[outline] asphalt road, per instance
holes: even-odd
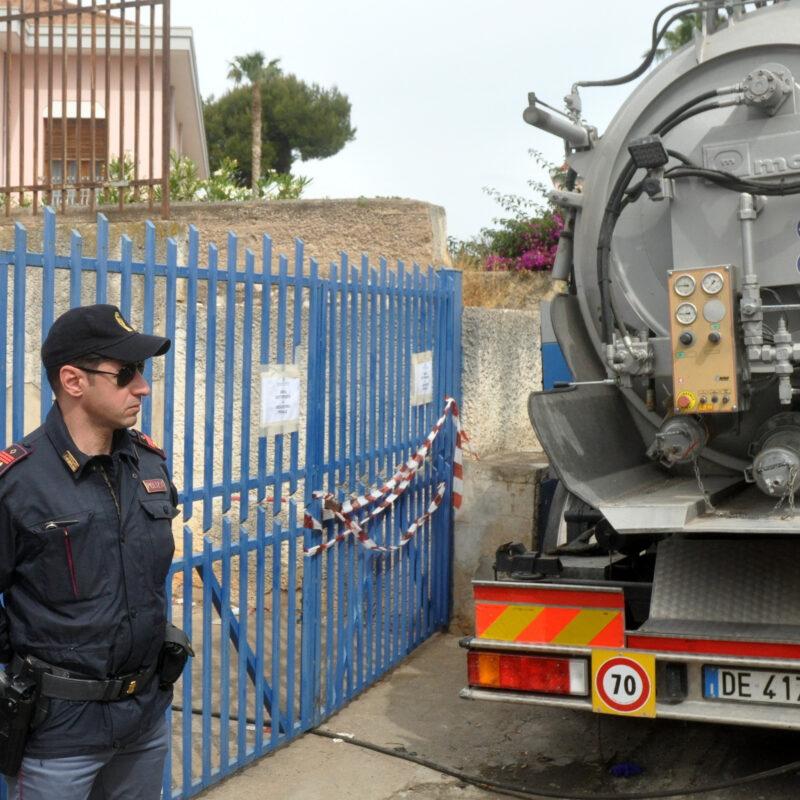
[[[737,784],[745,776],[800,760],[800,733],[665,720],[626,719],[583,712],[461,700],[457,695],[465,680],[465,652],[458,647],[458,637],[442,634],[427,642],[392,672],[322,726],[327,731],[341,734],[337,741],[311,732],[200,795],[205,800],[343,800],[473,800],[508,796],[497,788],[484,790],[437,770],[347,743],[349,736],[380,746],[400,756],[408,754],[476,778],[530,790],[544,790],[548,797],[565,798],[576,794],[623,798],[630,794],[715,800],[767,800],[800,797],[800,766],[779,777]],[[631,762],[644,770],[634,778],[613,777],[611,766]],[[695,794],[700,788],[733,781],[731,787]]]

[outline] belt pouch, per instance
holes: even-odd
[[[189,639],[185,632],[171,623],[166,622],[165,637],[159,656],[157,671],[159,679],[159,687],[164,689],[174,684],[180,677],[189,658],[195,656]]]
[[[0,773],[12,777],[18,774],[37,704],[37,687],[35,682],[17,677],[0,670]]]

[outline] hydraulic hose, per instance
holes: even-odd
[[[611,342],[612,327],[619,328],[622,334],[626,330],[620,315],[614,307],[609,265],[611,238],[617,221],[622,211],[631,199],[625,196],[627,187],[638,169],[630,158],[615,183],[608,201],[601,224],[597,248],[597,276],[600,298],[602,342],[606,343]],[[703,92],[676,108],[652,130],[651,134],[664,135],[678,125],[697,114],[721,107],[720,101],[705,103],[706,100],[734,92],[737,87],[732,86]]]
[[[685,0],[687,1],[674,3],[662,9],[656,17],[653,24],[651,42],[651,48],[641,65],[631,72],[618,78],[596,81],[583,81],[575,83],[573,88],[582,87],[615,86],[629,82],[641,76],[651,65],[657,53],[658,45],[670,26],[676,21],[687,15],[705,11],[719,9],[719,4],[698,4],[693,0]],[[661,19],[668,11],[688,5],[693,7],[686,8],[674,15],[659,29],[658,24]],[[739,0],[735,2],[730,2],[726,5],[731,8],[737,6],[744,6],[748,0]]]

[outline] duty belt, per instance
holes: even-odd
[[[29,655],[24,658],[14,655],[11,664],[12,672],[18,675],[24,673],[33,674],[43,696],[58,699],[73,701],[97,701],[110,702],[123,700],[141,693],[156,672],[157,663],[130,673],[106,679],[92,679],[78,673],[55,666]]]

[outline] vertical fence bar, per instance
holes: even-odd
[[[291,364],[297,364],[297,353],[302,337],[303,286],[302,288],[304,264],[304,247],[302,241],[298,237],[295,241],[295,258],[293,304],[293,328]],[[298,484],[297,475],[299,467],[299,432],[292,432],[290,436],[290,485],[289,490],[292,495],[298,490]]]
[[[39,87],[40,79],[40,16],[41,12],[40,5],[40,0],[34,0],[34,77],[33,100],[34,115],[33,120],[33,183],[35,187],[33,193],[33,215],[38,214],[39,198],[38,187],[41,183],[41,174],[39,170],[39,127],[41,110],[40,109]]]
[[[408,544],[409,558],[412,567],[410,571],[411,583],[409,597],[411,641],[412,648],[421,642],[420,619],[424,602],[424,589],[422,585],[421,550],[419,537],[415,536]],[[413,266],[412,322],[410,333],[410,351],[415,354],[422,351],[420,332],[421,325],[420,314],[420,270],[416,261]],[[422,487],[425,469],[421,469],[415,478],[417,489],[410,496],[410,520],[416,519],[420,515],[424,491]],[[425,436],[422,426],[424,407],[415,404],[410,414],[411,428],[411,448]],[[410,363],[410,371],[409,388],[416,379],[413,363]]]
[[[186,333],[185,350],[184,431],[184,465],[183,470],[184,480],[183,521],[191,518],[193,513],[194,485],[195,393],[195,381],[197,338],[197,314],[192,310],[199,309],[198,294],[199,230],[192,224],[189,229],[187,294],[185,328]]]
[[[327,357],[328,381],[327,394],[328,402],[327,425],[327,474],[326,487],[328,493],[335,495],[336,491],[337,439],[337,404],[337,309],[342,295],[338,291],[338,277],[336,264],[331,261],[327,288],[328,340]],[[335,652],[334,646],[336,639],[335,592],[337,584],[336,561],[336,548],[330,548],[325,552],[326,566],[326,594],[325,679],[326,690],[325,701],[325,713],[328,714],[334,703],[335,691],[334,676]],[[326,534],[330,536],[333,529],[333,523],[328,521]]]
[[[108,248],[109,230],[109,225],[107,217],[102,214],[98,214],[97,219],[96,280],[96,290],[95,297],[97,303],[105,303],[107,299]]]
[[[341,274],[339,352],[339,386],[338,390],[339,412],[339,451],[337,459],[339,466],[339,486],[346,485],[348,473],[347,466],[348,441],[347,432],[348,394],[347,388],[348,364],[348,306],[350,298],[348,255],[343,251],[340,255],[341,261]],[[339,704],[346,698],[345,673],[350,663],[351,630],[348,624],[350,604],[346,593],[347,588],[346,571],[348,556],[351,544],[349,539],[343,539],[336,546],[337,576],[337,627],[336,684]],[[339,499],[343,499],[343,490],[338,491]]]
[[[154,176],[155,118],[155,74],[156,70],[155,45],[156,10],[153,6],[150,13],[149,46],[149,68],[148,72],[149,82],[149,91],[148,98],[149,102],[148,119],[148,166],[147,177],[150,182],[148,186],[148,204],[151,211],[154,206],[154,186],[153,182]]]
[[[118,204],[119,210],[123,210],[126,197],[126,187],[125,142],[125,75],[126,23],[125,16],[126,4],[125,0],[120,0],[119,7],[119,120],[118,156],[119,162],[118,178],[119,182],[118,197]],[[148,428],[144,425],[146,432]]]
[[[204,469],[203,494],[203,531],[211,529],[213,514],[214,448],[214,429],[216,350],[217,304],[217,266],[218,252],[216,246],[210,244],[208,250],[207,322],[206,343],[206,367],[204,392],[205,396]]]
[[[396,407],[395,444],[397,451],[396,455],[399,462],[404,462],[407,457],[405,445],[405,404],[404,399],[407,392],[407,385],[404,381],[404,341],[408,330],[405,318],[405,274],[403,262],[397,262],[397,312],[396,323],[402,334],[398,335],[396,344],[397,352],[395,364],[395,380],[397,403]],[[406,595],[404,578],[407,555],[405,549],[398,553],[395,568],[395,589],[394,594],[396,610],[393,616],[396,620],[395,639],[396,652],[394,660],[398,660],[405,654],[404,643],[405,620],[404,603]],[[404,497],[396,504],[393,533],[393,544],[398,544],[404,522],[406,502]]]
[[[192,786],[193,782],[193,737],[192,725],[194,716],[193,711],[193,678],[192,661],[182,675],[182,694],[181,698],[182,706],[182,781],[184,798]],[[193,637],[193,571],[192,567],[193,555],[193,535],[190,526],[183,525],[183,557],[182,561],[183,597],[183,609],[182,628],[191,641]]]
[[[256,565],[255,625],[256,637],[256,675],[254,685],[255,706],[254,723],[255,728],[254,747],[254,753],[258,755],[264,752],[264,696],[266,664],[265,653],[266,553],[267,544],[266,537],[266,513],[263,507],[258,506],[256,516],[257,530]],[[277,693],[273,692],[273,709],[276,704]]]
[[[67,30],[66,19],[61,15],[61,68],[62,72],[61,81],[61,145],[60,149],[61,163],[61,179],[60,202],[62,215],[66,212],[67,200],[67,190],[69,179],[69,167],[67,147],[67,100],[68,94],[67,80],[68,72],[67,67],[68,63],[67,46]],[[56,19],[51,15],[50,21],[53,26]]]
[[[297,713],[295,698],[295,691],[297,671],[296,658],[297,612],[297,543],[298,537],[297,514],[297,506],[294,500],[289,500],[288,507],[288,569],[286,622],[287,626],[286,649],[286,716],[288,723],[288,736],[293,735],[296,729]]]
[[[234,387],[236,303],[236,284],[237,236],[230,231],[228,236],[226,286],[225,319],[225,334],[223,418],[222,512],[226,513],[230,510],[231,500],[234,399]],[[246,504],[246,490],[242,489],[242,499]]]
[[[81,305],[82,262],[82,252],[83,242],[82,237],[79,232],[73,229],[71,232],[70,269],[70,307],[75,307]]]
[[[219,735],[220,769],[222,775],[227,774],[230,770],[230,702],[231,698],[230,661],[231,603],[231,523],[229,517],[222,517],[222,540],[220,565],[221,571],[221,606],[220,615],[221,621],[219,645],[220,666],[219,675],[220,710],[220,730]],[[212,580],[210,575],[205,580]]]
[[[314,490],[323,486],[325,395],[325,368],[323,286],[319,280],[317,261],[311,258],[309,274],[308,346],[305,477],[304,506],[311,507]],[[321,697],[321,677],[323,670],[320,663],[322,628],[322,582],[321,557],[316,556],[303,562],[303,597],[301,671],[301,727],[307,730],[319,717],[319,704]],[[321,538],[317,533],[304,529],[304,546],[307,548],[318,544]],[[318,513],[320,505],[317,501],[313,510]],[[295,304],[301,301],[296,295]]]
[[[25,194],[24,188],[25,180],[25,169],[26,117],[25,65],[26,59],[26,24],[27,20],[23,18],[19,21],[20,29],[18,58],[19,62],[18,79],[19,79],[18,88],[19,115],[18,134],[19,150],[17,183],[20,188],[19,193],[19,204],[23,205]],[[6,117],[6,126],[11,118]],[[6,46],[10,48],[10,40]],[[20,10],[25,11],[24,6]]]
[[[140,154],[140,76],[141,42],[140,30],[141,24],[141,8],[137,5],[135,9],[134,24],[134,125],[133,168],[134,190],[134,201],[138,202],[140,198],[140,188],[139,184],[140,174],[139,168]],[[155,7],[151,6],[151,13],[155,13]]]
[[[16,442],[24,436],[25,374],[25,339],[27,267],[27,231],[18,221],[14,227],[14,298],[12,396],[12,437]]]
[[[83,162],[82,141],[82,129],[83,71],[84,66],[83,49],[83,31],[82,0],[77,3],[77,45],[75,59],[76,84],[75,91],[76,103],[75,124],[75,191],[77,193],[76,202],[81,202],[81,185],[83,180],[82,169]],[[66,30],[68,18],[64,15],[63,23]],[[89,76],[91,81],[93,76]]]
[[[11,136],[5,136],[5,155],[3,167],[4,200],[5,216],[10,217],[11,194],[10,190],[11,184],[11,175],[10,171],[11,159]],[[4,83],[3,87],[4,101],[3,119],[7,121],[11,119],[11,56],[12,48],[6,44],[4,63]],[[12,30],[11,19],[7,16],[5,30],[6,42],[10,43],[12,39]]]
[[[245,255],[245,281],[242,336],[242,363],[241,394],[242,398],[241,429],[240,492],[241,498],[239,519],[242,523],[249,517],[250,489],[250,460],[252,381],[253,306],[254,296],[254,253],[248,248]]]
[[[162,219],[170,219],[170,186],[169,175],[172,126],[172,102],[170,57],[171,43],[171,23],[170,0],[163,0],[162,31],[162,138],[161,179],[162,201]]]
[[[145,255],[144,278],[144,301],[142,331],[147,334],[152,334],[154,330],[155,318],[155,282],[156,260],[156,229],[152,221],[146,221],[145,226]],[[152,434],[152,395],[143,397],[141,417],[143,430],[148,434]],[[147,359],[144,376],[148,383],[152,385],[153,366],[152,359]]]
[[[91,9],[90,72],[93,77],[90,90],[90,149],[89,168],[90,194],[90,209],[94,214],[96,207],[97,190],[96,186],[97,178],[97,134],[96,100],[97,84],[96,76],[97,66],[97,0],[92,0]]]
[[[43,264],[42,287],[42,343],[54,321],[55,291],[55,273],[56,253],[55,249],[56,229],[56,222],[55,213],[51,206],[45,206],[43,217]],[[40,420],[43,423],[52,405],[52,395],[46,375],[46,369],[41,365],[40,374],[41,388]]]
[[[133,244],[130,238],[127,234],[123,234],[121,238],[121,274],[120,309],[122,316],[126,319],[130,319],[132,300],[132,264]]]
[[[272,606],[271,629],[271,683],[273,694],[273,701],[271,711],[271,731],[270,744],[272,748],[277,747],[280,741],[281,727],[279,721],[282,717],[281,694],[281,644],[282,640],[281,621],[282,598],[281,593],[281,575],[283,531],[279,520],[273,520],[272,551]],[[285,736],[290,735],[290,731],[283,731]],[[287,706],[286,717],[290,712]]]
[[[164,379],[163,446],[167,454],[167,466],[171,475],[173,471],[175,413],[174,408],[175,386],[177,289],[177,243],[170,237],[167,241],[167,271],[165,293],[166,306],[165,313],[165,334],[172,344],[165,355],[164,361],[165,381]]]
[[[279,257],[278,294],[277,324],[276,339],[276,364],[285,364],[285,345],[286,341],[288,264],[286,256],[282,254]],[[280,433],[274,436],[273,451],[274,498],[274,512],[277,516],[281,511],[283,502],[282,496],[284,476],[283,463],[284,459],[283,454],[284,435]]]
[[[262,367],[270,362],[270,330],[272,287],[272,239],[265,233],[262,238],[261,300],[260,354],[259,362]],[[258,500],[263,501],[266,495],[267,477],[267,437],[259,430],[258,453]]]
[[[248,609],[249,540],[246,528],[239,526],[239,568],[238,605],[239,609],[238,620],[237,702],[237,748],[236,765],[244,764],[247,754],[247,693],[248,677],[247,666],[248,644],[248,622],[249,618]],[[261,698],[257,698],[258,705],[262,705]]]
[[[106,113],[106,130],[104,156],[103,177],[105,186],[104,197],[104,202],[109,203],[109,196],[108,185],[111,179],[111,135],[110,116],[107,111],[110,107],[111,87],[111,15],[107,7],[105,12],[104,69],[104,98]]]
[[[209,539],[205,537],[203,549],[203,587],[202,618],[203,622],[202,641],[203,670],[202,677],[202,785],[207,786],[211,781],[211,753],[212,685],[213,671],[212,648],[212,598],[210,577],[213,573],[212,545]]]

